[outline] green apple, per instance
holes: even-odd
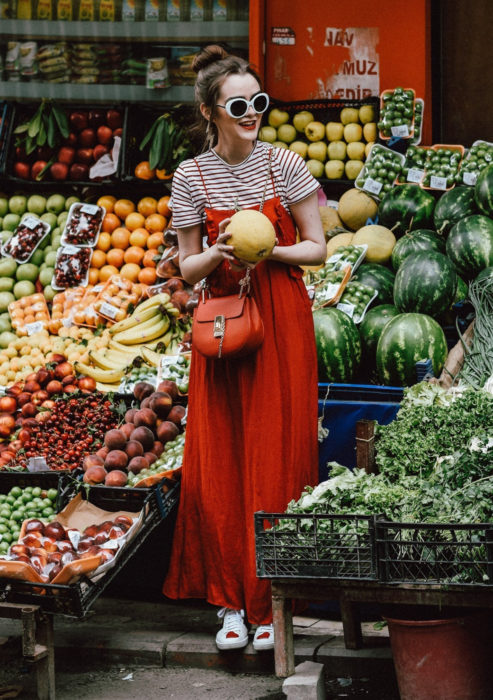
[[[266,142],[273,143],[277,138],[277,131],[274,127],[270,126],[265,126],[260,129],[259,134],[259,139]]]
[[[1,197],[0,200],[0,216],[2,217],[6,215],[8,213],[9,209],[9,203],[7,198],[5,197]]]
[[[326,124],[326,137],[328,141],[340,141],[343,137],[344,129],[344,125],[339,122],[335,122],[331,121]]]
[[[46,198],[40,195],[31,195],[27,201],[27,208],[28,212],[41,216],[46,210]]]
[[[343,160],[346,158],[347,144],[343,141],[331,141],[328,146],[328,155],[330,160]]]
[[[311,121],[305,128],[305,134],[308,139],[313,142],[323,140],[325,133],[325,125],[318,121]]]
[[[49,236],[46,236],[40,243],[38,247],[38,249],[43,250],[47,248],[51,242]]]
[[[18,214],[20,216],[26,212],[27,208],[27,197],[23,195],[15,195],[9,198],[9,211],[14,214]]]
[[[1,292],[0,295],[0,312],[4,312],[8,310],[8,308],[9,304],[15,301],[16,299],[13,293],[9,292]]]
[[[57,215],[64,211],[65,207],[65,197],[60,194],[52,194],[48,199],[46,203],[46,207],[47,211],[53,213]]]
[[[2,243],[6,243],[13,235],[13,232],[11,231],[6,231],[6,230],[0,232],[0,238]]]
[[[308,155],[309,159],[314,159],[324,163],[327,158],[327,145],[325,141],[317,141],[311,142],[308,146]]]
[[[45,297],[45,299],[49,302],[53,301],[53,299],[58,292],[51,287],[51,285],[49,285],[44,287],[43,293]]]
[[[62,230],[60,226],[56,226],[51,232],[51,238],[53,239],[54,236],[57,236],[62,234]]]
[[[15,280],[11,277],[0,277],[0,292],[11,292],[14,286],[15,282]]]
[[[16,299],[19,299],[23,297],[29,296],[35,293],[35,286],[32,281],[26,280],[22,280],[15,284],[13,289],[13,293]]]
[[[59,236],[56,236],[52,239],[51,244],[52,248],[57,249],[60,247],[61,243],[61,235],[57,235]]]
[[[310,172],[314,177],[319,178],[323,176],[324,172],[324,164],[320,160],[314,159],[309,159],[306,163],[307,167]]]
[[[285,142],[277,140],[272,143],[272,144],[274,147],[287,149],[288,147],[288,146]]]
[[[19,281],[28,281],[34,283],[37,278],[39,273],[39,269],[37,265],[30,263],[26,263],[19,265],[16,271],[16,279]]]
[[[81,200],[77,197],[75,196],[71,196],[65,199],[65,210],[68,212],[72,204],[79,202]]]
[[[0,334],[0,346],[2,349],[6,348],[17,339],[17,335],[13,333],[8,331],[4,331],[4,332]],[[12,294],[12,300],[15,301],[15,300]]]
[[[12,258],[6,257],[0,259],[0,277],[11,277],[11,278],[15,277],[16,272],[18,264]]]
[[[293,125],[285,123],[280,126],[277,131],[277,135],[278,139],[285,142],[289,144],[295,140],[297,134],[296,130]]]
[[[44,251],[38,248],[34,251],[29,261],[31,263],[39,267],[44,260],[45,254],[44,256]]]
[[[363,167],[363,162],[357,159],[348,160],[345,164],[345,174],[348,179],[353,180],[358,176]]]
[[[64,211],[58,215],[57,220],[57,225],[61,228],[63,229],[66,221],[68,217],[68,212]]]
[[[354,160],[358,160],[363,161],[365,157],[365,144],[360,141],[350,142],[347,146],[347,155],[349,159]]]
[[[0,318],[0,333],[6,332],[10,332],[12,331],[12,327],[9,318],[1,317]]]
[[[341,179],[344,174],[345,170],[344,166],[344,162],[340,160],[330,160],[325,163],[325,173],[327,178],[332,180],[335,179]]]
[[[47,267],[39,272],[39,280],[43,287],[49,286],[53,277],[54,269],[53,267]]]
[[[57,226],[57,216],[54,214],[50,212],[45,212],[40,218],[41,218],[41,220],[46,222],[51,226],[49,227],[53,228]]]
[[[58,254],[54,251],[49,251],[45,256],[45,257],[44,261],[46,265],[50,267],[54,267],[57,255]]]
[[[268,122],[270,126],[277,128],[282,125],[287,123],[289,120],[289,115],[287,111],[284,111],[277,108],[273,108],[269,113],[268,118]]]
[[[314,117],[312,113],[306,110],[304,110],[295,114],[293,118],[293,124],[298,132],[304,133],[305,128],[310,122],[314,121]]]
[[[297,153],[304,159],[305,159],[307,155],[308,147],[307,143],[302,141],[296,140],[289,145],[289,149]]]
[[[14,213],[8,213],[3,219],[3,229],[5,230],[14,231],[17,227],[21,219],[21,215]]]

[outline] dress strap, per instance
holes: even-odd
[[[259,208],[259,211],[262,212],[265,201],[269,179],[269,174],[270,176],[274,192],[274,196],[276,196],[275,188],[275,184],[272,172],[272,163],[271,159],[273,151],[273,148],[269,148],[268,165],[267,174],[265,182],[261,200]]]
[[[197,158],[193,158],[196,165],[202,181],[204,188],[206,196],[206,207],[210,208],[210,199],[205,180],[202,172],[198,162]]]
[[[276,195],[276,190],[274,174],[270,163],[271,157],[273,152],[273,148],[271,148],[269,152],[269,159],[270,169],[271,181],[273,189],[273,194],[275,198]]]

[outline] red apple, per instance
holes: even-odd
[[[73,112],[69,115],[69,123],[72,128],[76,131],[81,131],[88,127],[88,118],[86,113],[77,111]]]
[[[113,130],[122,127],[122,114],[118,111],[113,109],[109,109],[106,113],[106,124]]]
[[[14,163],[14,172],[15,176],[25,180],[29,180],[31,176],[31,169],[28,163],[18,161]]]
[[[104,155],[108,153],[109,151],[108,147],[100,143],[94,147],[93,152],[94,160],[97,161]]]
[[[79,148],[76,152],[76,162],[90,165],[93,161],[93,148]]]
[[[57,156],[59,162],[64,163],[70,165],[74,162],[75,154],[75,149],[71,147],[64,146],[60,148]]]
[[[86,128],[80,132],[78,137],[78,141],[81,146],[85,148],[92,148],[96,143],[96,134],[94,129],[90,128]]]
[[[113,135],[114,137],[118,136],[121,137],[123,132],[123,131],[121,127],[119,127],[113,130]]]
[[[41,171],[47,166],[47,162],[42,160],[37,160],[32,166],[30,171],[31,179],[35,180]]]
[[[98,127],[97,132],[97,139],[99,144],[107,145],[111,142],[113,138],[113,134],[112,130],[107,126],[103,125]]]
[[[77,143],[77,136],[74,132],[70,132],[68,137],[62,142],[64,146],[73,147],[75,147]]]
[[[50,173],[53,179],[61,181],[66,179],[69,171],[68,165],[66,163],[56,162],[50,167]]]
[[[80,163],[75,163],[70,166],[70,179],[76,181],[80,181],[87,180],[89,176],[89,170],[88,165]]]
[[[105,114],[103,111],[94,109],[89,111],[88,118],[88,123],[90,127],[96,128],[105,123]]]

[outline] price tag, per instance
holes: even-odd
[[[41,220],[33,216],[26,216],[26,217],[22,219],[21,224],[32,230],[33,229],[41,223],[42,223]]]
[[[48,466],[46,462],[45,458],[40,456],[41,457],[32,457],[28,459],[27,463],[27,467],[28,471],[33,472],[39,472],[48,470]]]
[[[116,316],[119,310],[118,308],[106,302],[103,302],[100,307],[99,311],[102,315],[107,316],[113,320]]]
[[[117,540],[113,539],[114,540],[109,540],[102,545],[101,548],[113,550],[117,550],[120,546]],[[120,540],[123,538],[119,538]]]
[[[355,305],[353,304],[346,303],[342,302],[343,303],[338,303],[336,308],[340,310],[351,318],[353,317],[355,309]]]
[[[341,253],[335,253],[326,261],[326,265],[333,264],[339,261],[343,256],[343,254]]]
[[[60,249],[62,254],[75,255],[81,250],[77,247],[72,245],[67,245]]]
[[[391,126],[391,130],[392,136],[397,137],[403,138],[407,138],[410,136],[409,127],[406,123],[402,125]]]
[[[79,542],[82,536],[82,534],[80,531],[72,529],[67,532],[67,535],[75,550],[79,549],[78,548]]]
[[[38,322],[29,323],[25,325],[25,329],[27,332],[28,336],[30,336],[43,330],[45,325],[43,321],[36,321]]]
[[[425,171],[414,168],[410,168],[407,173],[407,181],[409,182],[416,183],[420,183],[424,174],[424,172]]]
[[[339,289],[340,285],[339,283],[330,283],[325,287],[320,290],[321,301],[327,301],[333,298],[337,293]]]
[[[479,175],[475,172],[471,172],[467,171],[463,173],[463,182],[467,185],[474,186],[476,183],[478,176]]]
[[[372,178],[368,177],[364,182],[363,189],[367,191],[377,195],[382,191],[383,183],[375,180]]]
[[[161,379],[167,378],[169,374],[168,369],[170,366],[175,364],[179,360],[179,355],[162,355],[158,369],[157,380],[157,385],[163,380]]]
[[[72,318],[68,317],[70,318],[63,318],[62,320],[62,324],[65,328],[69,328],[72,327],[73,323]]]
[[[89,204],[85,204],[80,209],[81,213],[92,215],[93,215],[97,214],[99,210],[99,206],[97,205]]]
[[[443,177],[434,176],[432,175],[430,179],[430,184],[431,188],[441,190],[446,190],[447,188],[447,179]]]
[[[98,284],[99,285],[95,285],[92,290],[92,293],[96,294],[100,292],[103,289],[104,285]]]

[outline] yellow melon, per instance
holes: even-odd
[[[330,239],[327,243],[327,259],[331,257],[339,246],[346,246],[352,244],[353,240],[354,234],[349,232],[338,234]]]
[[[319,211],[325,236],[327,238],[329,238],[332,230],[338,227],[342,227],[342,223],[339,216],[337,212],[333,207],[327,206],[319,206]]]
[[[276,239],[276,235],[274,227],[268,217],[256,210],[252,210],[245,209],[237,212],[231,217],[231,220],[225,231],[232,235],[226,242],[234,247],[233,255],[239,259],[247,261],[252,263],[256,263],[270,255],[275,244]]]
[[[368,247],[365,258],[366,262],[383,264],[389,261],[396,241],[395,237],[391,230],[383,226],[377,225],[367,225],[359,229],[354,235],[352,241],[352,245],[357,245],[366,244]]]
[[[355,231],[365,225],[368,218],[374,219],[378,209],[377,203],[367,194],[355,188],[352,188],[343,194],[339,200],[338,207],[338,213],[341,219],[346,226]]]

